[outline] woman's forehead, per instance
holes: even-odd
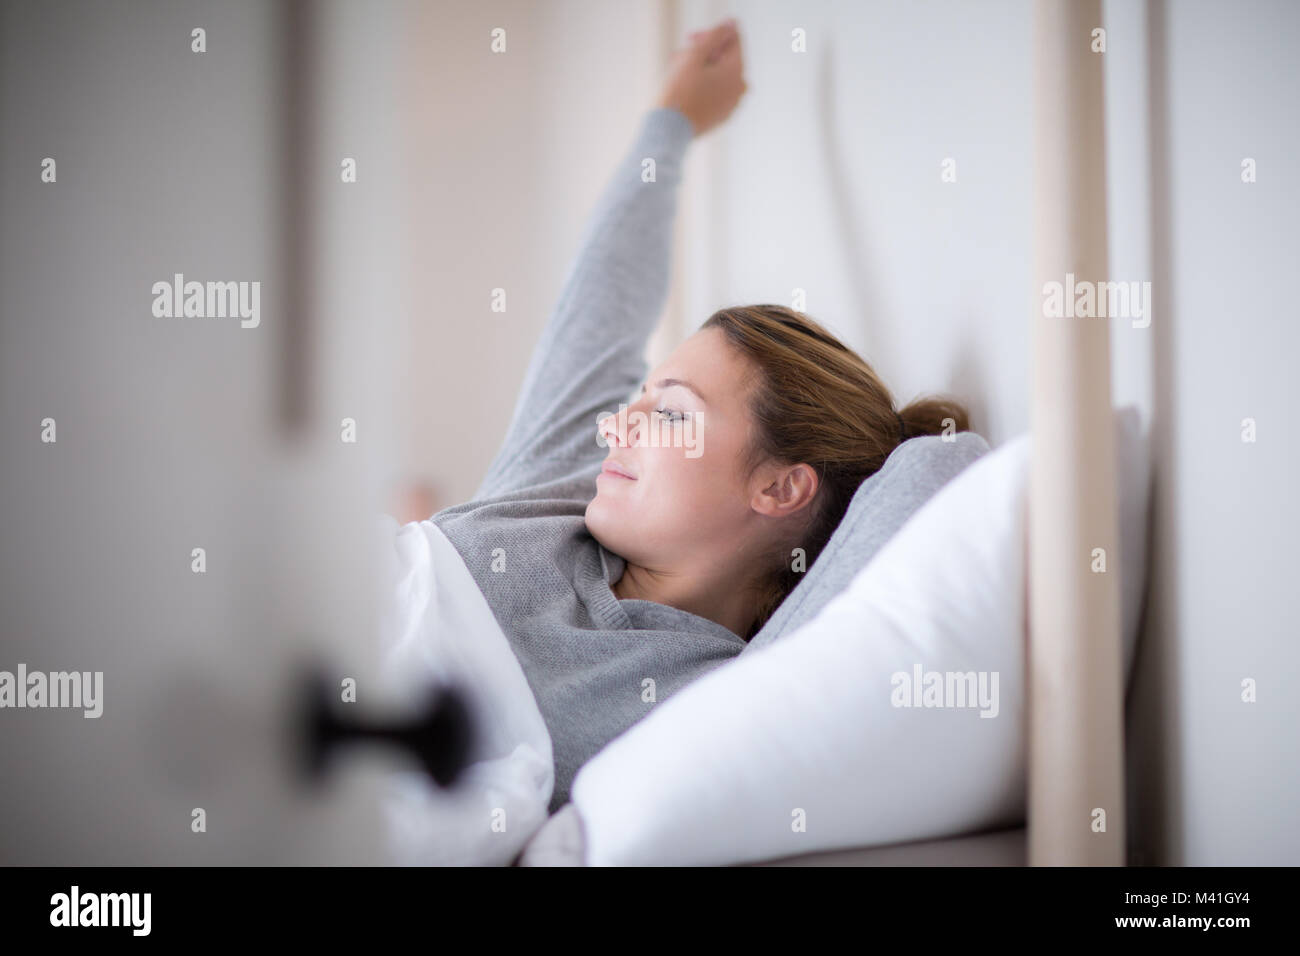
[[[722,402],[739,397],[744,391],[742,386],[751,376],[753,371],[744,357],[731,348],[719,330],[712,328],[699,330],[681,343],[659,368],[654,370],[648,381],[675,380],[678,384],[685,382],[706,400]]]

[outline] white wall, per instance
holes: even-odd
[[[996,442],[1027,427],[1027,343],[1023,316],[1029,265],[1029,31],[1025,3],[770,3],[738,3],[750,91],[725,133],[725,155],[708,190],[709,213],[690,235],[709,250],[706,273],[685,278],[697,284],[688,310],[696,325],[721,305],[768,301],[790,305],[794,288],[806,289],[806,311],[840,335],[878,370],[900,403],[926,391],[950,391],[969,402],[976,428]],[[807,31],[807,54],[792,53],[792,29]],[[941,164],[947,157],[956,160],[957,182],[941,182]]]
[[[1300,864],[1300,827],[1293,818],[1300,799],[1300,661],[1293,621],[1300,511],[1294,491],[1300,459],[1291,425],[1295,396],[1294,361],[1300,350],[1293,284],[1300,247],[1295,225],[1300,197],[1293,161],[1300,149],[1295,113],[1300,97],[1300,8],[1288,3],[1151,3],[1148,29],[1153,124],[1150,129],[1152,274],[1158,302],[1152,327],[1156,483],[1154,585],[1132,704],[1132,766],[1137,793],[1134,824],[1146,837],[1146,861],[1189,865]],[[1258,182],[1241,182],[1241,160],[1256,159]],[[1241,702],[1243,679],[1258,683],[1258,703]],[[1257,442],[1242,442],[1244,418],[1257,421]]]
[[[532,349],[559,296],[590,209],[656,96],[664,60],[659,54],[663,6],[656,2],[610,4],[591,0],[426,4],[403,52],[409,87],[409,162],[404,183],[411,240],[414,303],[405,376],[405,466],[409,475],[428,478],[439,486],[442,507],[464,501],[474,492],[503,438]],[[490,52],[491,30],[506,30],[506,52]],[[506,289],[507,312],[491,311],[491,292]]]

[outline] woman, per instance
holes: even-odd
[[[688,143],[727,119],[745,90],[739,39],[733,20],[697,34],[677,56],[666,85],[596,207],[574,268],[533,356],[505,440],[473,500],[431,517],[461,555],[515,651],[552,737],[556,776],[551,811],[565,802],[578,767],[677,690],[738,654],[816,558],[860,485],[906,437],[968,427],[964,410],[948,402],[926,400],[896,412],[889,392],[865,363],[820,326],[799,313],[774,305],[722,309],[646,377],[643,351],[666,297],[675,195]],[[689,426],[698,443],[661,439]],[[641,178],[645,158],[656,161],[653,182]]]

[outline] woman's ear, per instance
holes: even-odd
[[[759,484],[761,489],[752,497],[751,505],[757,511],[771,517],[784,517],[795,513],[810,504],[815,497],[818,485],[818,478],[814,469],[805,463],[792,465],[777,465],[764,472]]]

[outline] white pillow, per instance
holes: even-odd
[[[1023,821],[1025,810],[1024,669],[1025,547],[1029,438],[1023,435],[973,463],[925,504],[815,618],[766,648],[738,658],[678,692],[599,752],[576,774],[570,794],[584,835],[582,861],[589,865],[713,865],[749,862],[837,848],[869,846],[954,835]],[[1121,512],[1121,573],[1125,678],[1131,669],[1143,586],[1148,466],[1139,415],[1131,407],[1116,414]],[[925,694],[928,672],[971,674],[986,696],[974,706]],[[919,669],[923,674],[918,697],[907,696],[907,683]]]

